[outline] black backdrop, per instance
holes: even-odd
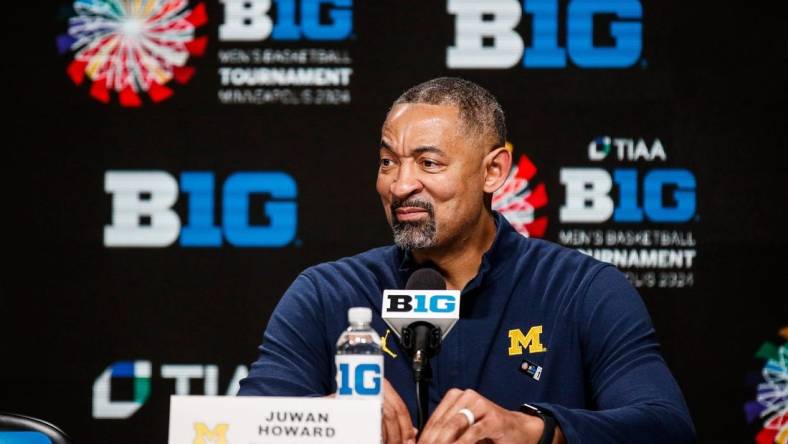
[[[208,21],[195,34],[209,38],[204,52],[188,58],[196,72],[186,84],[169,83],[174,95],[158,104],[142,93],[142,107],[121,106],[113,92],[107,105],[89,96],[89,81],[76,86],[66,73],[75,53],[58,53],[56,39],[68,29],[69,2],[9,5],[4,38],[8,169],[5,178],[6,266],[0,303],[4,329],[0,387],[0,409],[42,417],[63,426],[78,442],[164,442],[167,428],[168,398],[177,384],[161,375],[163,365],[217,366],[219,394],[224,394],[237,367],[251,363],[267,320],[282,292],[302,268],[390,242],[389,234],[374,188],[379,127],[391,102],[405,88],[438,75],[456,75],[481,83],[503,102],[516,159],[525,154],[539,168],[531,184],[544,183],[549,199],[535,214],[547,217],[546,239],[559,242],[568,230],[667,231],[693,237],[694,245],[675,247],[695,251],[693,263],[676,268],[621,266],[632,274],[678,272],[692,280],[682,288],[642,285],[639,290],[652,315],[665,356],[685,394],[702,442],[750,442],[760,426],[747,423],[742,406],[755,395],[747,378],[764,364],[753,357],[763,341],[785,342],[776,332],[788,323],[785,289],[784,226],[787,191],[784,166],[786,85],[786,16],[765,5],[642,2],[642,54],[632,66],[588,69],[569,61],[565,68],[448,69],[446,49],[455,43],[455,21],[445,2],[358,0],[352,6],[352,32],[338,41],[222,41],[217,30],[225,17],[222,2],[206,2]],[[104,227],[112,224],[113,196],[103,188],[107,171],[164,171],[178,182],[185,171],[213,172],[216,182],[216,222],[221,223],[221,185],[236,172],[277,171],[290,175],[297,185],[295,237],[283,247],[237,247],[225,241],[218,247],[119,247],[105,246]],[[573,223],[561,220],[560,211],[568,196],[559,174],[565,168],[635,169],[640,179],[652,169],[681,169],[694,177],[696,209],[688,220],[660,223],[647,219],[639,223]],[[315,89],[342,89],[351,102],[337,105],[295,104],[226,104],[220,98],[220,51],[229,50],[319,48],[350,56],[339,65],[352,68],[349,84]],[[100,375],[113,363],[144,361],[151,367],[150,397],[128,418],[95,417],[93,388]],[[662,143],[667,159],[617,160],[612,153],[602,162],[589,160],[589,143],[602,136]],[[114,403],[134,399],[132,380],[117,372],[110,385]],[[260,207],[268,202],[263,194],[252,198],[251,225],[269,223]],[[614,18],[604,16],[595,21],[595,41],[611,45],[607,27]],[[559,44],[564,46],[567,20],[563,0],[559,9]],[[186,225],[189,200],[182,192],[174,209]],[[531,29],[525,14],[516,30],[529,46]],[[205,393],[203,378],[194,378],[189,392]],[[672,206],[670,183],[660,204]],[[324,6],[321,19],[330,22]]]

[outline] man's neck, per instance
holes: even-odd
[[[470,280],[474,278],[478,272],[483,255],[491,246],[496,236],[496,227],[494,219],[490,213],[484,211],[477,222],[470,225],[470,228],[444,246],[427,249],[412,250],[413,257],[417,263],[431,262],[446,280],[448,290],[462,290]]]

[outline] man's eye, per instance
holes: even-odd
[[[438,163],[432,160],[427,159],[423,159],[425,160],[422,160],[422,165],[426,168],[434,168],[438,166]]]
[[[380,166],[385,167],[391,166],[392,164],[392,163],[391,159],[385,158],[381,159],[380,160]]]

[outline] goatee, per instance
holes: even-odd
[[[403,201],[394,201],[391,205],[391,223],[395,244],[402,249],[418,249],[429,248],[435,245],[436,241],[436,224],[434,216],[434,210],[432,204],[428,202],[412,199]],[[398,221],[396,211],[399,207],[415,207],[425,209],[428,216],[424,219],[416,221]]]

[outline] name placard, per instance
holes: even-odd
[[[286,397],[178,396],[173,394],[170,405],[169,444],[291,444],[302,443],[363,444],[379,444],[381,437],[381,401],[374,399],[350,399]]]

